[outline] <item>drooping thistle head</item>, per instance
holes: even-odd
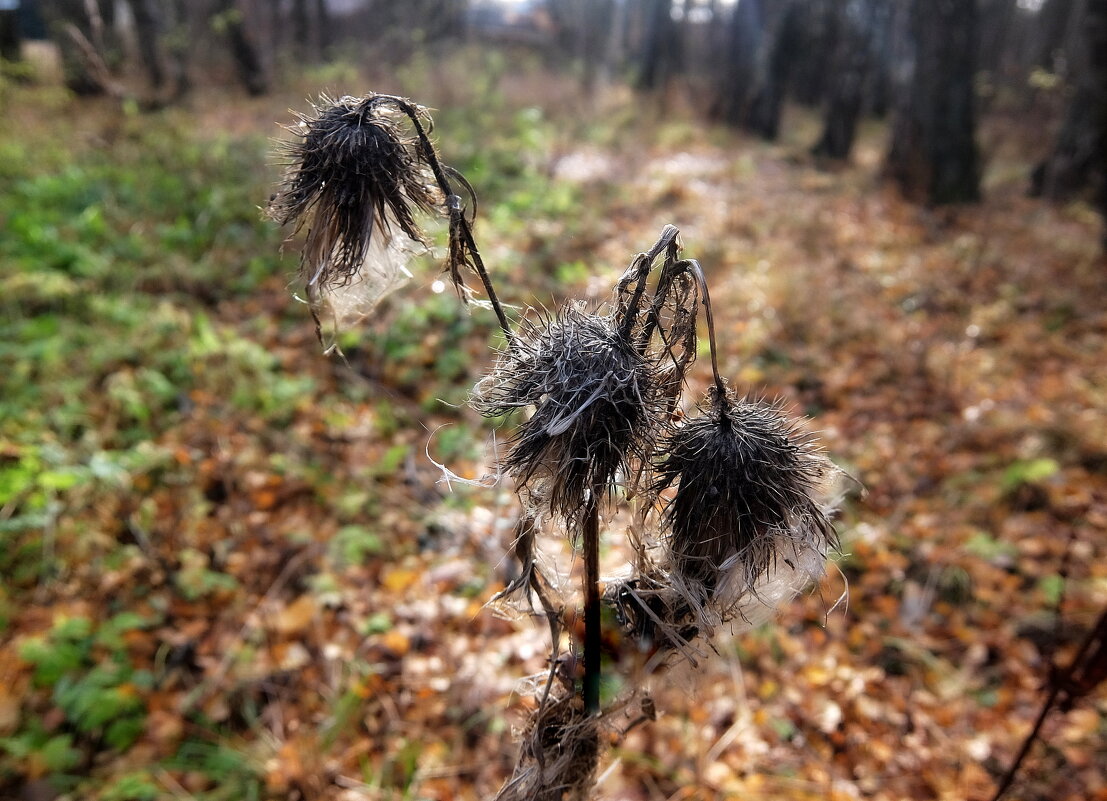
[[[675,491],[664,512],[667,559],[671,580],[691,604],[691,609],[712,607],[718,620],[741,613],[741,603],[767,586],[771,571],[797,572],[795,585],[809,578],[799,569],[812,563],[812,553],[821,559],[836,538],[822,497],[837,470],[807,436],[785,418],[778,407],[763,401],[739,401],[730,393],[713,386],[702,413],[685,421],[664,438],[654,490],[661,492],[675,486]]]
[[[471,402],[484,416],[495,417],[534,407],[534,414],[518,427],[501,462],[505,471],[528,490],[532,501],[572,521],[591,494],[612,488],[618,475],[630,477],[649,457],[663,400],[656,365],[636,349],[620,331],[616,318],[587,313],[570,305],[551,318],[524,322],[513,346],[505,350],[491,373],[477,385]]]
[[[337,318],[364,315],[381,297],[407,279],[406,264],[425,242],[415,214],[442,205],[418,139],[405,132],[395,97],[371,94],[364,97],[320,98],[311,115],[298,115],[298,123],[289,128],[299,139],[284,146],[287,167],[283,182],[266,209],[273,219],[298,231],[306,225],[308,231],[299,267],[315,312],[321,303]]]

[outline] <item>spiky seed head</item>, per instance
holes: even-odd
[[[298,123],[289,128],[299,139],[283,147],[289,163],[282,184],[268,205],[268,214],[280,224],[293,226],[297,232],[306,224],[309,231],[301,259],[301,272],[311,286],[323,291],[355,281],[372,253],[388,255],[408,244],[423,244],[423,235],[415,219],[416,210],[426,211],[441,203],[431,188],[431,178],[415,139],[403,133],[392,98],[372,94],[358,98],[346,96],[336,100],[323,95],[314,106],[314,114],[300,115]],[[380,269],[395,270],[392,265]]]
[[[525,321],[512,346],[503,352],[493,371],[476,386],[471,404],[486,417],[503,416],[520,409],[535,408],[532,416],[518,427],[501,462],[504,470],[529,490],[531,500],[572,521],[585,504],[589,492],[599,492],[613,487],[618,475],[630,476],[649,457],[663,400],[655,366],[620,335],[613,318],[588,313],[570,305],[551,319]]]
[[[736,603],[756,589],[779,559],[790,565],[809,563],[809,552],[823,554],[836,538],[821,497],[836,469],[811,440],[783,415],[779,406],[762,401],[740,401],[713,388],[703,413],[686,421],[667,436],[660,450],[666,456],[657,467],[655,488],[659,493],[675,485],[675,491],[664,512],[670,568],[674,579],[689,592],[694,605],[709,605],[726,595],[725,603]]]

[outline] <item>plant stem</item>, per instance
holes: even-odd
[[[701,295],[701,301],[705,309],[709,340],[709,346],[711,363],[715,385],[724,405],[727,403],[725,384],[721,377],[718,365],[715,328],[711,302],[706,279],[701,266],[697,260],[693,259],[686,260],[689,272],[693,275],[699,286]]]
[[[1007,772],[999,783],[992,801],[998,801],[1003,795],[1013,782],[1018,770],[1037,738],[1048,714],[1053,708],[1061,691],[1060,685],[1054,685],[1042,707],[1029,735],[1024,740],[1018,754],[1013,761]]]
[[[491,278],[481,257],[470,226],[463,213],[451,209],[451,215],[457,214],[457,224],[472,261],[474,269],[480,279],[509,346],[513,345],[515,340],[504,311],[493,286]],[[418,109],[402,98],[394,96],[382,96],[397,106],[410,120],[419,139],[426,160],[435,178],[436,183],[449,202],[451,197],[456,195],[439,160],[436,152],[420,120]]]
[[[594,489],[585,505],[583,536],[584,562],[584,620],[585,626],[584,649],[584,670],[582,694],[586,713],[590,715],[600,714],[601,644],[601,612],[599,588],[599,527],[598,496]]]
[[[461,214],[459,224],[461,232],[477,273],[482,283],[489,301],[493,308],[499,324],[509,346],[513,346],[515,342],[514,335],[511,329],[502,306],[495,291],[489,274],[480,255],[468,221]]]
[[[1096,652],[1091,649],[1098,644],[1099,649],[1107,639],[1107,610],[1104,610],[1097,622],[1085,637],[1066,670],[1060,671],[1053,666],[1051,680],[1051,688],[1034,724],[1007,772],[999,783],[992,801],[998,801],[1013,782],[1018,770],[1035,742],[1050,711],[1061,701],[1070,701],[1084,692],[1090,692],[1091,688],[1081,692],[1081,681],[1077,678],[1081,672],[1086,672],[1090,666],[1084,664],[1085,657],[1094,660]]]

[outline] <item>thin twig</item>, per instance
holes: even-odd
[[[120,101],[126,101],[128,97],[127,93],[121,84],[113,78],[101,54],[75,24],[67,23],[64,27],[65,32],[73,42],[79,53],[85,69],[89,72],[100,87],[111,97]]]
[[[1061,704],[1091,689],[1080,686],[1079,682],[1074,682],[1074,677],[1083,666],[1083,661],[1096,641],[1107,639],[1107,608],[1096,623],[1088,632],[1070,663],[1069,667],[1062,672],[1054,669],[1050,692],[1047,697],[1030,732],[1025,739],[1018,753],[998,786],[992,801],[998,801],[1013,782],[1018,770],[1038,738],[1045,719],[1061,698]]]

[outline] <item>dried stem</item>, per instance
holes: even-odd
[[[1078,681],[1078,675],[1082,670],[1086,670],[1085,659],[1096,644],[1102,649],[1107,641],[1107,609],[1105,609],[1096,623],[1088,633],[1075,654],[1067,669],[1060,671],[1054,667],[1050,691],[1030,732],[1025,739],[1017,755],[998,786],[992,801],[998,801],[1013,782],[1018,770],[1036,740],[1049,713],[1060,702],[1070,701],[1093,688],[1081,685],[1089,683]]]
[[[584,511],[583,532],[584,566],[584,617],[585,627],[584,650],[584,672],[582,693],[586,714],[595,715],[600,713],[601,645],[601,614],[599,584],[599,521],[597,488],[592,488]]]
[[[726,404],[726,388],[718,367],[716,336],[711,302],[707,283],[702,267],[696,259],[689,259],[679,263],[696,279],[701,295],[701,301],[705,309],[708,330],[710,354],[713,376],[716,388],[723,403]]]
[[[509,346],[515,346],[514,336],[473,236],[471,227],[461,210],[459,197],[455,192],[420,119],[419,110],[402,98],[388,95],[388,100],[394,103],[411,121],[421,145],[426,160],[431,169],[439,188],[446,197],[451,216],[451,224],[456,225],[461,233],[463,242],[470,255],[474,269],[481,281],[491,305]]]

